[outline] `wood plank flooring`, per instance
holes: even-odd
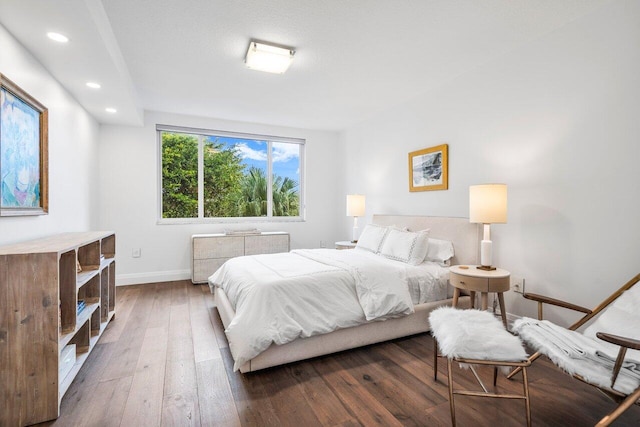
[[[48,426],[414,426],[450,426],[450,418],[445,360],[440,360],[438,382],[433,381],[433,343],[430,335],[424,334],[244,375],[233,371],[231,357],[221,323],[207,286],[193,286],[189,281],[180,281],[122,287],[117,288],[117,313],[62,401],[60,418],[55,421],[41,424]],[[615,405],[594,389],[561,373],[546,360],[539,360],[529,371],[533,426],[592,426]],[[524,403],[516,401],[465,397],[456,397],[458,426],[524,426]],[[640,426],[640,407],[634,406],[614,425],[621,426]],[[522,388],[520,376],[512,382],[500,376],[497,388],[502,392],[520,393]],[[455,379],[459,387],[478,388],[469,372],[456,368]],[[486,384],[491,384],[491,370],[479,371]]]

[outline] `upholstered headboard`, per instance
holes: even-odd
[[[398,227],[406,227],[411,231],[416,231],[430,229],[429,236],[435,238],[449,240],[453,242],[455,254],[450,265],[469,264],[477,264],[479,257],[479,242],[481,239],[481,229],[480,224],[470,223],[468,218],[442,217],[415,216],[401,215],[386,215],[374,214],[372,223],[385,226],[394,225]]]

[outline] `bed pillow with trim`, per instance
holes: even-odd
[[[380,250],[380,255],[390,259],[407,263],[413,265],[419,265],[424,261],[428,250],[429,239],[428,238],[428,230],[417,232],[412,232],[395,229],[390,229],[384,241]]]
[[[378,253],[387,234],[390,228],[386,227],[380,226],[373,224],[367,224],[360,236],[356,245],[356,248],[368,251],[376,254]]]

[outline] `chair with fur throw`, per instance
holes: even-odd
[[[530,364],[522,343],[517,337],[510,334],[493,314],[486,311],[474,310],[462,310],[450,307],[442,307],[435,310],[430,314],[429,321],[434,339],[434,379],[437,380],[438,364],[438,353],[447,358],[449,397],[452,425],[456,427],[455,403],[454,399],[455,395],[524,400],[527,426],[531,426],[531,414],[526,369]],[[489,366],[494,368],[493,385],[496,386],[497,374],[497,367],[505,368],[505,374],[514,367],[520,367],[523,371],[523,395],[515,394],[490,392],[485,386],[476,372],[474,366]],[[462,367],[469,368],[482,388],[482,391],[454,389],[453,371],[452,366],[454,361],[459,362]]]
[[[553,363],[572,376],[597,388],[618,403],[618,407],[599,421],[598,426],[607,426],[634,404],[640,404],[640,309],[640,285],[634,286],[640,282],[640,274],[638,274],[599,305],[592,310],[540,295],[523,293],[524,297],[538,302],[538,320],[527,318],[520,319],[514,323],[513,329],[523,340],[538,352],[530,357],[531,362],[541,355],[547,356]],[[568,328],[564,328],[542,319],[542,304],[549,304],[586,313],[583,317]],[[576,330],[593,320],[582,333]],[[514,376],[520,369],[515,369],[507,378]]]

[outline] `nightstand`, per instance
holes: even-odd
[[[335,248],[339,250],[352,249],[356,247],[356,243],[349,241],[337,241],[339,242],[335,242]]]
[[[486,310],[488,306],[488,292],[497,292],[503,324],[507,328],[506,312],[503,292],[510,290],[510,272],[506,270],[498,268],[496,270],[488,271],[477,269],[475,265],[465,266],[458,265],[450,267],[450,276],[449,280],[454,289],[454,294],[452,306],[456,307],[461,290],[469,291],[471,298],[471,305],[474,309],[475,301],[475,292],[481,292],[481,306],[482,310]]]

